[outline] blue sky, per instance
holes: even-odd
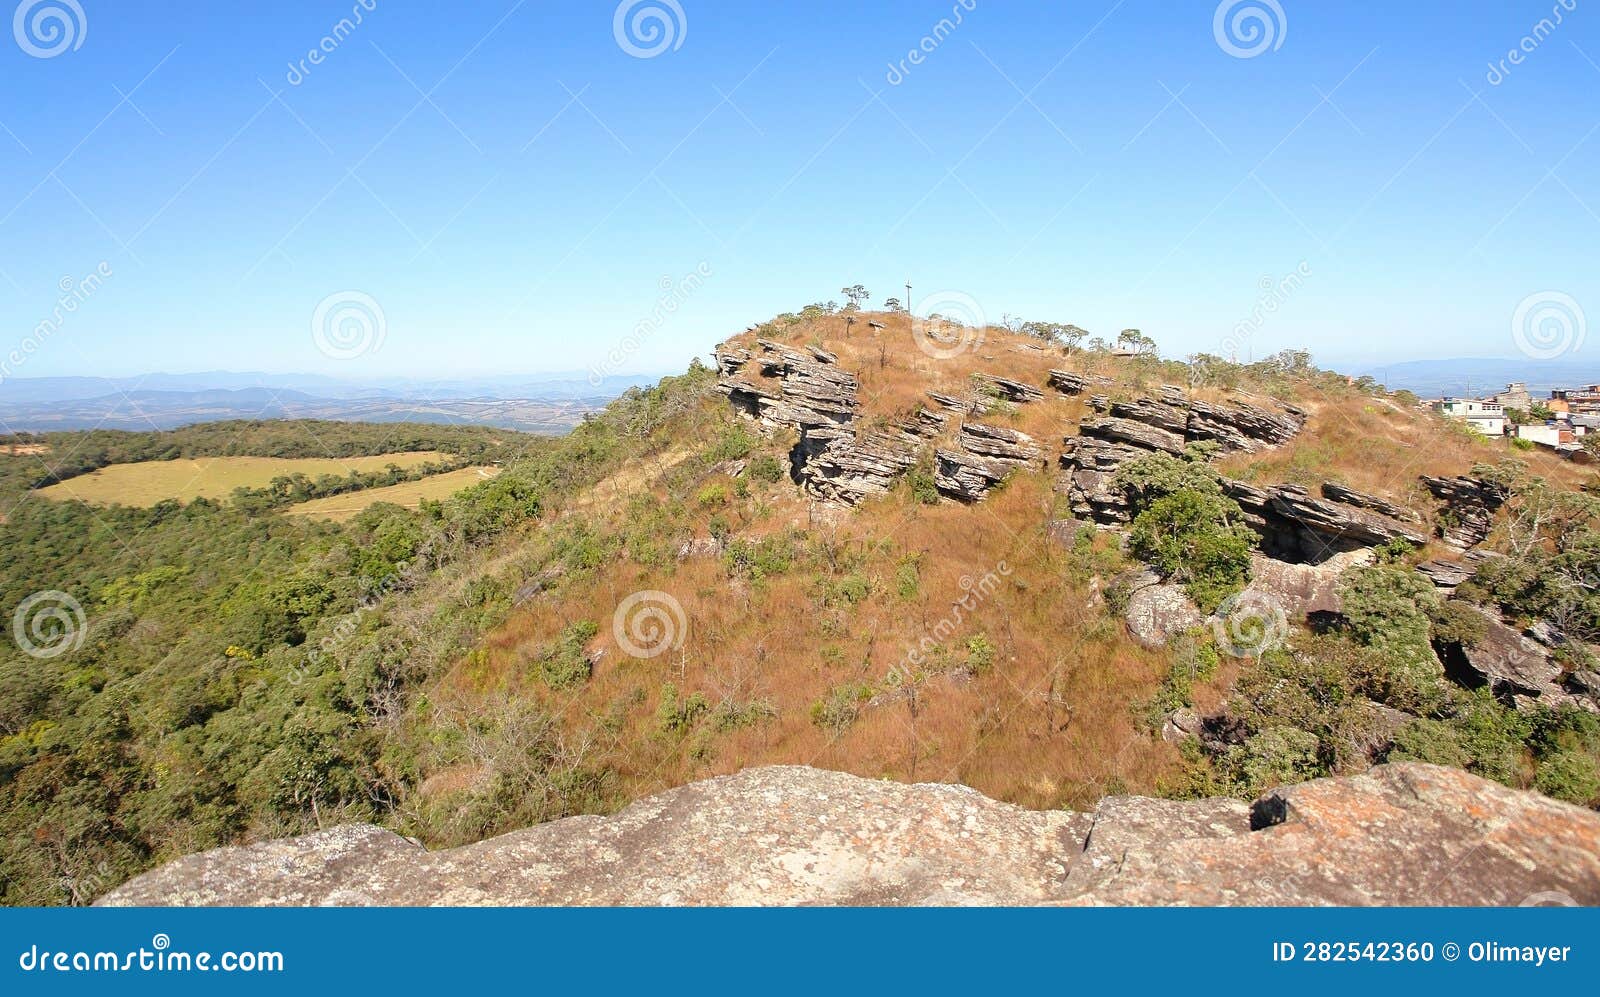
[[[675,370],[744,325],[863,282],[875,295],[960,293],[996,322],[1006,315],[1074,322],[1100,334],[1139,326],[1171,355],[1307,347],[1325,361],[1360,364],[1433,356],[1517,356],[1512,321],[1529,296],[1557,294],[1600,321],[1600,0],[1340,4],[1278,0],[1263,52],[1215,29],[1216,2],[933,2],[764,4],[679,0],[665,50],[637,58],[615,36],[615,2],[300,0],[251,5],[175,0],[77,0],[65,51],[40,59],[13,36],[0,42],[0,355],[27,341],[58,307],[62,279],[110,273],[7,373],[24,376],[236,369],[363,375]],[[355,9],[362,20],[314,64],[291,70]],[[1489,71],[1554,11],[1562,21],[1502,72]],[[1599,333],[1564,350],[1567,359],[1595,360]],[[351,301],[382,318],[339,327]],[[956,9],[961,22],[930,46],[922,43]],[[23,0],[24,18],[67,0]],[[1289,293],[1264,291],[1299,271]],[[313,323],[340,330],[319,345]],[[1231,0],[1226,15],[1266,0]],[[924,46],[920,64],[890,68]],[[628,15],[666,0],[633,0]]]

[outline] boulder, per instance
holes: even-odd
[[[1130,595],[1124,618],[1130,634],[1142,646],[1153,649],[1165,647],[1172,637],[1206,625],[1206,618],[1181,586],[1173,584],[1156,584],[1138,588]]]
[[[1373,555],[1370,550],[1362,549],[1340,553],[1319,564],[1301,564],[1284,562],[1257,553],[1251,556],[1250,581],[1245,592],[1267,604],[1280,607],[1288,617],[1301,619],[1341,613],[1343,608],[1338,592],[1339,581],[1344,572],[1351,568],[1372,563]]]
[[[1554,893],[1579,904],[1600,904],[1600,815],[1451,769],[1406,762],[1278,789],[1251,805],[1232,800],[1177,801],[1110,796],[1092,813],[1026,811],[953,784],[907,785],[796,766],[758,768],[673,789],[606,817],[571,817],[456,848],[434,852],[380,827],[352,826],[183,857],[117,887],[99,902],[106,906],[225,905],[636,905],[963,904],[1511,906]]]
[[[1022,403],[1038,401],[1043,398],[1043,393],[1038,387],[1016,380],[986,373],[975,373],[970,376],[979,385],[980,389],[993,393],[1011,402]]]
[[[1471,578],[1476,571],[1472,566],[1461,562],[1442,559],[1431,559],[1416,564],[1415,569],[1426,577],[1437,587],[1444,590],[1452,590]]]

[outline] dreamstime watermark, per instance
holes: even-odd
[[[225,951],[218,953],[207,951],[193,952],[173,950],[171,939],[166,933],[157,933],[150,939],[150,946],[127,951],[43,950],[36,944],[20,951],[17,966],[26,973],[115,972],[213,972],[276,973],[285,971],[283,953],[275,951]]]
[[[623,652],[634,658],[648,659],[681,647],[687,632],[687,617],[680,602],[669,593],[657,590],[644,590],[628,595],[615,609],[612,621],[612,636]]]
[[[675,0],[621,0],[615,10],[613,18],[613,34],[616,42],[623,51],[634,58],[645,59],[653,58],[669,50],[675,51],[681,48],[687,36],[687,17],[681,5]]]
[[[81,605],[71,594],[58,590],[48,590],[34,593],[23,600],[14,610],[12,633],[17,647],[29,656],[40,659],[50,659],[75,650],[83,644],[87,634],[87,618]]]
[[[1524,355],[1534,360],[1548,360],[1579,351],[1586,337],[1586,317],[1579,303],[1569,295],[1558,291],[1546,290],[1527,296],[1516,307],[1511,322],[1512,339]]]
[[[87,36],[88,26],[86,14],[77,0],[21,0],[14,13],[13,30],[15,41],[23,52],[35,58],[48,59],[81,48]]]
[[[1560,891],[1541,891],[1525,897],[1517,906],[1522,907],[1546,907],[1553,906],[1576,907],[1580,906],[1579,902],[1568,893]]]
[[[1001,580],[1013,572],[1006,560],[1002,560],[976,580],[970,575],[963,575],[958,582],[963,594],[952,602],[950,611],[927,631],[917,645],[908,648],[900,660],[890,670],[884,682],[893,689],[911,680],[926,663],[928,655],[960,632],[965,621],[1000,588]]]
[[[955,291],[939,291],[924,297],[913,310],[911,326],[914,340],[923,353],[937,360],[949,360],[965,352],[978,350],[986,336],[987,322],[982,309],[971,296]]]
[[[397,563],[393,572],[379,579],[363,576],[357,579],[359,594],[354,610],[340,618],[328,633],[324,634],[308,652],[306,661],[289,670],[287,680],[292,687],[297,687],[314,673],[320,674],[331,660],[335,660],[343,643],[359,631],[367,615],[377,608],[382,599],[391,592],[412,587],[430,571],[434,540],[426,541],[408,558]]]
[[[316,307],[311,322],[313,340],[321,353],[338,360],[352,359],[381,350],[387,335],[387,319],[377,300],[364,292],[348,290],[334,293],[324,298]]]
[[[290,61],[287,65],[286,81],[291,86],[299,86],[310,76],[315,67],[322,65],[365,21],[365,16],[376,11],[379,0],[354,0],[350,15],[337,21],[308,53],[297,62]]]
[[[64,275],[58,282],[59,295],[50,317],[38,323],[19,345],[0,360],[0,383],[12,376],[27,360],[60,331],[68,316],[73,314],[98,291],[113,274],[110,264],[102,260],[89,274],[79,278]]]
[[[1249,354],[1249,347],[1254,337],[1303,285],[1312,274],[1311,264],[1303,260],[1292,271],[1277,278],[1267,275],[1260,277],[1258,297],[1248,316],[1237,323],[1229,334],[1220,342],[1220,355],[1235,363],[1242,347]]]
[[[891,86],[897,86],[909,76],[913,67],[919,66],[963,23],[965,14],[973,12],[977,6],[977,0],[955,0],[949,17],[941,18],[898,63],[889,62],[886,80]]]
[[[669,276],[663,275],[658,283],[661,291],[649,316],[642,320],[610,350],[599,364],[591,365],[589,372],[589,384],[598,388],[605,377],[617,372],[624,363],[641,349],[643,345],[713,274],[711,266],[703,260],[691,271],[675,281]]]
[[[1510,77],[1515,67],[1519,66],[1548,39],[1565,20],[1566,15],[1575,12],[1578,6],[1577,0],[1555,0],[1549,17],[1542,18],[1497,62],[1489,61],[1486,81],[1492,86],[1498,86]]]
[[[1249,59],[1281,48],[1287,35],[1287,17],[1278,0],[1221,0],[1215,11],[1213,21],[1213,32],[1217,45],[1228,55],[1241,59]]]
[[[1280,601],[1269,594],[1247,590],[1223,601],[1212,620],[1213,635],[1219,647],[1234,658],[1258,657],[1282,645],[1288,633],[1287,613]]]

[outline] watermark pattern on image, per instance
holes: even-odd
[[[14,38],[23,52],[35,58],[48,59],[81,48],[86,38],[88,27],[87,17],[78,0],[21,0],[14,13],[13,24]]]
[[[1579,0],[1554,0],[1550,15],[1541,19],[1498,61],[1490,61],[1487,65],[1486,81],[1492,86],[1498,86],[1510,77],[1515,68],[1523,64],[1565,21],[1566,15],[1576,12]]]
[[[71,594],[58,590],[48,590],[31,594],[17,606],[13,615],[13,638],[19,649],[33,658],[50,659],[75,650],[83,644],[87,634],[87,618],[81,605]]]
[[[925,355],[938,360],[949,360],[965,352],[978,350],[986,335],[987,322],[982,309],[971,296],[955,291],[939,291],[924,297],[913,310],[911,326],[916,345]]]
[[[1542,891],[1530,895],[1522,900],[1517,906],[1522,907],[1544,907],[1555,906],[1576,907],[1580,906],[1577,900],[1569,894],[1561,891]]]
[[[378,0],[353,0],[350,14],[336,22],[307,54],[297,62],[292,61],[287,64],[286,82],[291,86],[298,87],[311,75],[315,67],[322,65],[364,22],[366,15],[375,12],[378,6]]]
[[[977,9],[977,0],[955,0],[949,16],[941,18],[899,62],[889,62],[885,80],[891,86],[897,86],[908,78],[914,67],[919,66],[964,22],[965,15]]]
[[[312,337],[319,351],[333,359],[344,360],[378,352],[382,347],[387,335],[387,319],[377,300],[364,292],[348,290],[334,293],[324,298],[316,307],[311,322]]]
[[[623,51],[634,58],[647,59],[681,48],[686,38],[688,28],[686,14],[677,0],[621,0],[615,10],[613,20],[613,34],[616,42]]]
[[[599,387],[605,377],[617,373],[625,362],[639,351],[645,343],[713,274],[711,266],[703,260],[691,271],[675,281],[665,274],[659,280],[660,293],[648,317],[642,320],[609,351],[601,362],[590,366],[588,379],[591,386]]]
[[[1001,560],[994,567],[975,579],[972,575],[963,575],[958,582],[963,595],[952,601],[950,611],[927,631],[917,645],[908,648],[903,656],[890,670],[884,682],[891,689],[913,680],[927,662],[928,656],[960,632],[970,616],[1000,588],[1001,580],[1011,574],[1012,570],[1006,560]]]
[[[0,384],[10,377],[62,329],[68,316],[77,312],[80,306],[96,293],[113,274],[110,264],[102,260],[94,270],[80,278],[64,276],[58,282],[59,295],[50,317],[38,323],[30,333],[0,361]]]
[[[1586,335],[1586,317],[1579,303],[1572,297],[1562,292],[1547,290],[1527,296],[1516,306],[1511,323],[1513,340],[1523,355],[1536,360],[1554,359],[1581,349]]]
[[[687,631],[687,617],[680,602],[669,593],[657,590],[644,590],[629,595],[615,609],[612,622],[612,636],[623,652],[634,658],[648,659],[682,647]]]
[[[1277,51],[1284,43],[1288,27],[1286,14],[1278,0],[1221,0],[1215,11],[1213,21],[1213,32],[1217,45],[1228,55],[1241,59],[1252,59],[1268,51]]]
[[[1303,260],[1291,271],[1277,278],[1265,274],[1260,277],[1258,297],[1248,316],[1238,322],[1220,344],[1219,355],[1231,362],[1238,362],[1241,352],[1247,357],[1253,356],[1251,348],[1254,337],[1279,310],[1297,293],[1312,273],[1310,264]]]
[[[1286,612],[1281,602],[1270,594],[1247,590],[1223,601],[1212,620],[1213,635],[1219,648],[1231,656],[1240,658],[1258,657],[1282,645],[1287,637],[1289,626]]]

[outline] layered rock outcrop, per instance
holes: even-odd
[[[1440,534],[1445,543],[1457,550],[1465,551],[1475,547],[1486,539],[1493,525],[1494,514],[1510,496],[1504,487],[1488,480],[1467,476],[1448,478],[1421,476],[1421,480],[1434,497],[1445,505],[1440,520]]]
[[[669,791],[609,817],[574,817],[438,853],[377,827],[359,826],[185,857],[120,886],[101,901],[108,905],[681,905],[913,904],[1514,905],[1532,901],[1600,904],[1600,814],[1491,783],[1455,769],[1397,763],[1354,777],[1326,779],[1279,789],[1251,805],[1233,800],[1182,801],[1107,797],[1093,813],[1035,812],[996,802],[962,786],[936,784],[906,785],[799,767],[756,768]]]

